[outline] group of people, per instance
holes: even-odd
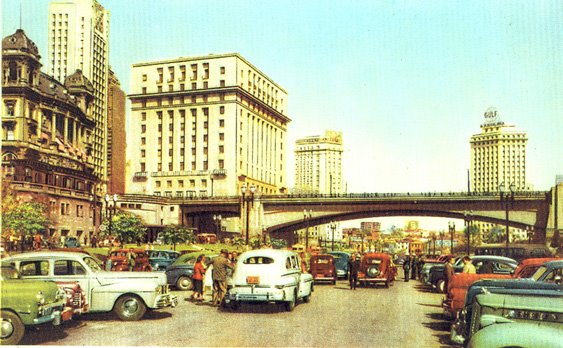
[[[218,306],[222,304],[227,291],[227,278],[229,274],[229,270],[234,271],[238,255],[237,251],[230,253],[225,249],[221,249],[220,254],[212,259],[208,260],[204,254],[200,254],[197,258],[194,267],[192,279],[193,281],[194,290],[192,294],[188,299],[199,301],[203,301],[204,289],[204,283],[206,272],[211,269],[211,276],[213,287],[211,305]]]
[[[410,278],[411,280],[421,279],[422,275],[422,267],[424,262],[422,254],[415,255],[411,255],[407,254],[404,259],[402,267],[403,267],[405,281],[408,282]]]

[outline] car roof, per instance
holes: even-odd
[[[375,258],[387,259],[391,259],[391,256],[389,254],[381,253],[368,253],[364,255],[364,257]]]
[[[563,259],[559,259],[557,260],[551,261],[544,263],[545,266],[550,267],[558,268],[563,267]]]
[[[472,261],[475,260],[483,260],[502,261],[515,263],[517,264],[518,262],[514,259],[508,257],[493,255],[474,255],[470,257]]]
[[[33,251],[35,252],[30,252],[19,254],[12,255],[5,260],[21,260],[28,259],[45,258],[52,259],[69,258],[67,257],[76,258],[83,258],[90,255],[80,252],[55,251]]]
[[[239,257],[240,260],[252,257],[259,256],[266,257],[270,257],[274,259],[284,259],[289,256],[295,256],[298,254],[294,251],[279,249],[258,249],[254,250],[248,251],[242,253]]]

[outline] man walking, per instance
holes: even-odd
[[[350,285],[350,289],[356,290],[356,286],[358,277],[358,273],[360,266],[359,260],[357,260],[356,255],[354,252],[351,256],[350,260],[348,261],[349,281]]]
[[[406,256],[403,264],[404,276],[405,280],[403,281],[408,282],[409,280],[409,274],[411,263],[411,259],[409,254],[406,254]]]
[[[445,278],[444,287],[444,292],[447,293],[448,291],[448,285],[453,277],[455,273],[453,266],[455,260],[452,256],[448,256],[445,263],[444,270],[444,280]]]
[[[212,276],[213,284],[213,288],[212,305],[218,306],[222,304],[227,288],[227,268],[233,269],[233,267],[228,259],[228,250],[222,249],[220,253],[217,257],[213,258],[209,265],[213,265]]]

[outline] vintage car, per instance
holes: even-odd
[[[513,347],[530,347],[557,348],[561,348],[562,332],[563,329],[549,326],[540,326],[534,323],[515,323],[507,323],[500,325],[492,325],[478,331],[470,340],[467,348]]]
[[[481,273],[481,270],[486,263],[490,263],[493,270],[492,274],[504,274],[509,275],[513,274],[518,264],[516,260],[509,258],[500,256],[488,255],[480,255],[471,257],[471,263],[475,266],[477,273]],[[445,288],[444,263],[431,267],[426,285],[427,284],[431,285],[436,291],[445,293],[447,290]],[[456,261],[453,266],[455,273],[460,273],[463,269],[462,257],[456,259]]]
[[[335,260],[334,256],[327,254],[315,254],[310,257],[309,264],[310,269],[309,272],[312,275],[315,282],[323,281],[327,281],[333,284],[336,284],[337,276],[335,264]]]
[[[180,253],[175,251],[169,250],[149,250],[148,252],[150,265],[154,271],[165,271],[167,267],[173,263],[180,255]]]
[[[369,284],[383,283],[387,287],[393,283],[397,272],[396,267],[392,264],[390,255],[381,253],[366,253],[361,259],[360,264],[360,268],[358,272],[358,281],[361,286],[366,286]]]
[[[432,284],[428,282],[430,274],[430,269],[434,266],[439,265],[441,265],[445,262],[448,255],[441,255],[437,257],[424,257],[423,259],[423,263],[421,271],[421,277],[423,282],[428,284]]]
[[[57,252],[33,252],[15,255],[5,260],[17,269],[34,269],[43,271],[32,275],[21,275],[25,279],[49,280],[59,282],[69,281],[78,283],[87,294],[88,312],[107,312],[112,311],[122,320],[138,320],[143,317],[147,309],[157,309],[177,305],[177,297],[169,292],[165,275],[160,273],[134,272],[108,272],[102,270],[95,259],[85,253]]]
[[[78,248],[81,246],[79,241],[77,237],[71,236],[69,236],[65,238],[63,245],[63,247],[68,248]]]
[[[313,278],[311,274],[301,272],[301,261],[297,253],[289,250],[259,249],[242,253],[238,259],[233,277],[233,287],[229,289],[225,298],[225,304],[235,311],[241,303],[250,302],[280,303],[284,305],[287,311],[292,311],[299,299],[309,302],[313,289]]]
[[[460,344],[466,343],[471,334],[471,321],[473,304],[477,295],[485,293],[511,294],[516,295],[533,295],[540,296],[544,295],[559,296],[563,296],[563,285],[560,285],[551,283],[530,281],[526,279],[484,279],[476,281],[472,284],[467,291],[464,308],[459,311],[455,321],[451,326],[450,338],[453,343]]]
[[[130,251],[130,249],[117,249],[119,250],[114,250],[109,253],[109,258],[112,262],[111,271],[130,271],[129,260],[128,254]],[[153,270],[149,262],[149,256],[145,250],[141,249],[133,249],[134,257],[134,262],[133,271],[148,272]]]
[[[350,259],[350,253],[339,251],[329,251],[328,254],[333,255],[335,260],[335,265],[338,279],[339,278],[347,278],[348,276],[348,263]]]
[[[519,264],[514,273],[513,278],[528,278],[532,276],[542,264],[551,261],[558,260],[558,258],[530,258],[524,260]]]
[[[216,257],[219,253],[206,251],[207,252],[197,251],[198,252],[189,253],[182,255],[175,260],[171,265],[167,267],[165,272],[168,284],[179,290],[191,290],[193,287],[192,279],[194,266],[197,258],[200,254],[204,254],[208,260]]]
[[[501,294],[493,293],[477,295],[473,305],[470,327],[470,336],[474,335],[480,330],[490,326],[499,325],[504,325],[508,323],[532,323],[536,326],[540,327],[544,326],[551,327],[563,332],[563,299],[558,292],[550,294],[547,290],[543,295],[539,296],[535,295],[513,294]]]
[[[0,303],[1,311],[1,330],[0,345],[17,345],[23,337],[25,332],[25,326],[30,326],[48,323],[59,326],[63,317],[71,317],[72,313],[67,309],[65,311],[66,295],[54,282],[35,280],[24,280],[13,266],[6,265],[2,265],[0,276],[1,299]]]

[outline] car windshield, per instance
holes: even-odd
[[[89,257],[85,257],[83,260],[93,272],[98,272],[102,271],[102,270],[98,263],[95,258]]]
[[[543,266],[540,266],[534,274],[532,275],[531,280],[532,278],[535,282],[536,281],[541,278],[543,274],[547,271],[547,267]]]
[[[274,262],[274,261],[272,258],[260,256],[253,256],[255,257],[250,257],[244,260],[243,263],[246,264],[270,264]]]
[[[20,277],[19,273],[18,272],[15,268],[11,267],[1,267],[1,278],[2,280],[9,279],[19,279]]]

